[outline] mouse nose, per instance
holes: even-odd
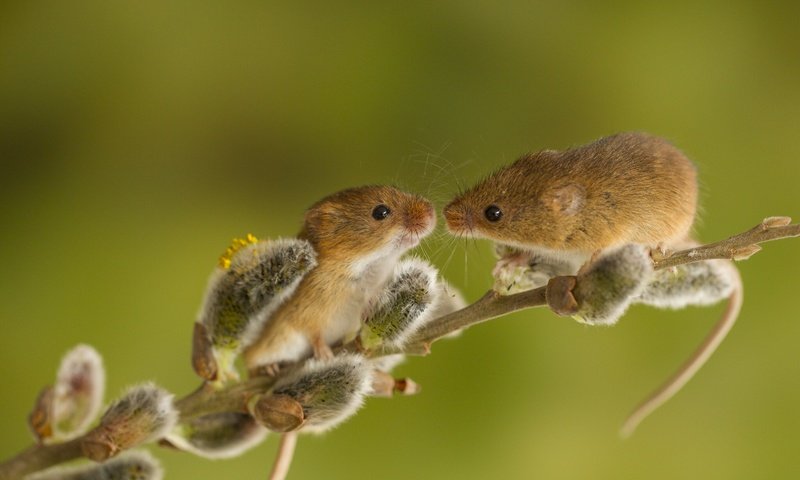
[[[432,204],[426,200],[420,199],[411,204],[408,209],[405,216],[404,221],[406,228],[418,234],[432,230],[435,225],[436,219],[434,209]]]
[[[448,229],[453,233],[462,233],[471,231],[474,225],[474,221],[471,213],[467,207],[456,202],[452,202],[444,208],[443,213]]]

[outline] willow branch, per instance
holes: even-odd
[[[19,479],[27,474],[48,468],[55,465],[73,460],[83,456],[80,444],[81,439],[79,438],[62,443],[50,445],[35,445],[30,447],[4,463],[0,464],[0,479],[5,480]]]
[[[198,389],[175,402],[175,407],[179,413],[181,422],[209,414],[229,412],[247,412],[247,402],[252,396],[269,391],[279,377],[258,376],[220,390],[214,389],[208,384],[201,385]],[[32,446],[9,460],[0,464],[0,480],[18,479],[28,474],[49,468],[56,465],[85,457],[81,447],[82,437],[62,443]],[[288,368],[281,373],[288,374],[293,368]]]
[[[721,241],[697,247],[676,252],[661,258],[654,258],[654,268],[659,269],[672,267],[693,262],[715,259],[745,260],[762,249],[758,244],[780,239],[800,236],[800,224],[790,224],[791,217],[767,217],[760,224],[745,232]]]
[[[475,303],[463,309],[442,317],[429,323],[419,331],[406,348],[406,353],[415,353],[428,350],[431,343],[453,332],[520,310],[547,305],[546,294],[547,286],[506,296],[491,290]],[[800,236],[800,224],[790,224],[791,217],[768,217],[750,230],[721,241],[676,252],[661,256],[654,255],[653,264],[655,271],[690,263],[714,259],[745,260],[762,249],[758,244],[774,240]]]
[[[404,348],[395,350],[387,349],[364,352],[355,341],[339,347],[336,351],[362,352],[371,357],[400,353],[409,354],[425,354],[429,352],[431,343],[452,333],[520,310],[547,305],[547,286],[515,294],[504,296],[491,290],[474,303],[460,310],[433,320],[423,327]],[[780,239],[800,236],[800,224],[790,224],[791,219],[787,217],[769,217],[750,230],[721,241],[664,255],[654,255],[653,260],[654,269],[658,270],[695,262],[713,259],[743,260],[758,252],[760,243]],[[247,412],[247,404],[251,396],[268,392],[280,377],[266,376],[256,376],[220,390],[214,389],[207,384],[174,402],[182,421],[214,413],[231,412]],[[27,474],[83,457],[80,437],[60,444],[33,446],[0,464],[0,480],[20,479]],[[281,370],[281,375],[286,375],[301,363]]]

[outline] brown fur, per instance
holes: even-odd
[[[419,240],[430,232],[435,222],[433,206],[424,198],[406,193],[389,186],[366,186],[345,190],[331,195],[316,203],[306,212],[304,225],[298,237],[308,240],[317,252],[319,264],[305,276],[292,296],[269,319],[259,337],[245,352],[245,359],[249,368],[282,360],[296,360],[292,358],[281,358],[280,350],[288,337],[298,332],[303,334],[315,348],[322,342],[324,330],[339,320],[358,322],[372,296],[389,279],[385,277],[401,253],[417,244]],[[392,213],[380,222],[372,217],[373,208],[382,204],[388,206]],[[361,274],[353,271],[353,266],[364,266],[366,270]],[[266,356],[270,358],[269,362],[260,361]],[[378,252],[387,252],[372,259]]]
[[[651,246],[666,245],[686,238],[692,225],[697,206],[697,184],[695,167],[683,153],[663,139],[643,133],[623,133],[599,139],[587,145],[561,151],[547,150],[523,156],[515,162],[500,169],[452,201],[443,211],[451,232],[488,238],[502,243],[545,247],[554,250],[583,252],[588,253],[628,243],[639,243]],[[485,218],[484,209],[494,204],[502,210],[504,216],[494,224]]]

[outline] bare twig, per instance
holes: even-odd
[[[4,463],[0,464],[0,479],[5,480],[20,479],[25,475],[34,472],[62,463],[73,460],[82,456],[81,445],[80,447],[81,439],[80,438],[61,443],[50,445],[35,445],[30,447]]]
[[[452,333],[489,320],[520,310],[547,305],[547,286],[507,296],[490,291],[474,303],[460,310],[434,320],[424,326],[402,350],[383,349],[364,353],[372,358],[396,353],[425,354],[429,352],[431,343]],[[769,217],[752,229],[719,242],[680,251],[664,256],[653,258],[654,269],[663,269],[685,264],[712,259],[724,259],[743,260],[760,250],[758,244],[773,240],[800,236],[800,224],[791,224],[789,217]],[[279,377],[265,376],[256,376],[218,391],[207,384],[175,402],[182,421],[205,415],[223,412],[247,412],[247,402],[253,395],[267,393]],[[0,464],[0,480],[16,479],[61,463],[83,457],[80,437],[60,444],[33,446]],[[355,341],[341,347],[336,351],[362,351]],[[300,365],[281,369],[281,375],[287,374]]]
[[[800,224],[790,224],[791,217],[767,217],[761,223],[750,230],[721,241],[677,252],[659,259],[654,259],[654,267],[658,269],[667,268],[687,263],[712,259],[722,259],[745,260],[762,249],[757,244],[779,239],[800,236]]]
[[[545,287],[518,293],[513,295],[503,296],[493,290],[488,291],[481,299],[463,309],[444,316],[430,323],[418,332],[412,340],[410,346],[417,344],[428,344],[451,333],[516,311],[545,304]]]

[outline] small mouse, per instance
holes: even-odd
[[[673,243],[687,238],[696,214],[698,191],[695,167],[683,153],[663,139],[643,133],[623,133],[599,139],[586,145],[562,151],[548,150],[526,155],[499,170],[449,203],[444,210],[448,228],[453,234],[483,237],[528,252],[581,265],[597,253],[630,243],[666,248]]]
[[[691,243],[690,232],[696,214],[698,193],[696,168],[681,151],[662,138],[643,133],[629,132],[605,137],[585,145],[560,151],[546,150],[523,156],[513,163],[500,169],[458,196],[443,209],[449,232],[458,236],[487,238],[518,252],[499,261],[498,268],[509,262],[528,265],[531,261],[558,264],[562,270],[558,275],[574,275],[584,272],[595,258],[629,244],[638,244],[663,251]],[[681,370],[634,412],[627,425],[628,432],[646,415],[673,395],[708,358],[736,320],[742,289],[737,274],[730,280],[737,283],[731,296],[731,306],[701,348]]]
[[[414,247],[434,229],[436,219],[433,206],[427,199],[387,186],[364,186],[340,191],[321,200],[307,210],[303,227],[298,237],[308,241],[317,253],[317,265],[305,275],[292,296],[282,304],[265,324],[257,340],[246,348],[244,355],[246,366],[250,370],[304,358],[311,352],[318,358],[332,358],[330,346],[345,339],[354,338],[371,305],[388,282],[402,254]]]

